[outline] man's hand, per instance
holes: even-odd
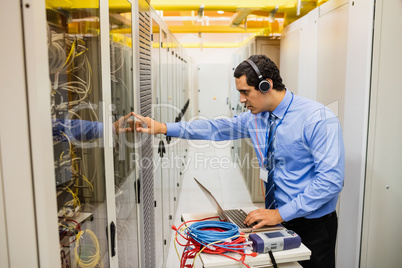
[[[167,133],[167,129],[166,124],[156,121],[149,117],[144,117],[137,114],[133,113],[134,116],[140,120],[136,121],[135,124],[136,131],[138,132],[156,135],[157,134],[165,134]]]
[[[279,209],[258,209],[249,213],[244,222],[247,225],[249,225],[253,223],[253,222],[260,221],[258,224],[253,227],[253,229],[257,229],[260,228],[265,225],[275,225],[283,222],[283,220],[278,210]]]
[[[134,122],[132,119],[128,119],[135,114],[134,113],[130,113],[123,117],[122,117],[113,123],[114,131],[116,134],[128,132],[134,132]]]

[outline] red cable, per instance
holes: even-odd
[[[80,232],[81,230],[80,224],[76,221],[71,219],[70,219],[65,219],[65,220],[74,222],[77,226],[77,228]]]
[[[251,268],[244,262],[246,256],[252,256],[254,257],[258,255],[255,253],[248,254],[244,252],[244,246],[238,244],[243,244],[247,241],[244,236],[240,236],[233,240],[229,242],[217,243],[217,245],[227,246],[231,246],[233,249],[224,248],[217,246],[213,248],[215,249],[206,248],[198,242],[191,237],[187,237],[181,234],[179,231],[183,225],[192,222],[196,222],[215,218],[219,218],[217,217],[204,218],[206,219],[188,221],[181,224],[179,228],[176,228],[173,224],[172,229],[176,231],[181,237],[188,242],[185,244],[181,244],[176,235],[176,242],[180,245],[184,247],[180,263],[180,268],[191,268],[194,266],[191,264],[186,264],[187,261],[196,257],[198,253],[202,250],[203,253],[212,254],[218,254],[226,257],[241,263],[248,268]],[[225,254],[225,252],[233,252],[241,254],[241,258],[239,259],[234,258]],[[217,228],[205,228],[204,230],[211,230],[224,232],[224,230]],[[242,232],[241,235],[245,235]]]

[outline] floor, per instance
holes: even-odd
[[[232,142],[190,141],[190,144],[186,161],[187,166],[184,175],[176,214],[175,223],[177,227],[181,224],[181,213],[195,213],[210,212],[215,210],[193,179],[195,177],[212,193],[224,209],[243,207],[263,207],[263,203],[252,203],[241,173],[237,164],[232,162],[231,152]],[[180,262],[174,246],[174,233],[172,230],[172,237],[166,264],[166,268],[175,268],[180,267]],[[195,267],[203,267],[198,257],[195,263]],[[177,245],[178,253],[181,255],[183,248]]]

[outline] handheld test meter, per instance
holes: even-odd
[[[249,238],[252,242],[253,251],[259,253],[266,253],[270,251],[278,251],[291,249],[299,247],[301,244],[301,240],[300,236],[293,231],[285,229],[273,231],[268,232],[254,233],[249,235]]]

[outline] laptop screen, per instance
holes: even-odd
[[[222,208],[210,191],[205,188],[195,177],[194,179],[206,196],[212,205],[213,205],[221,219],[227,222],[229,222],[229,220],[225,214],[224,210]]]

